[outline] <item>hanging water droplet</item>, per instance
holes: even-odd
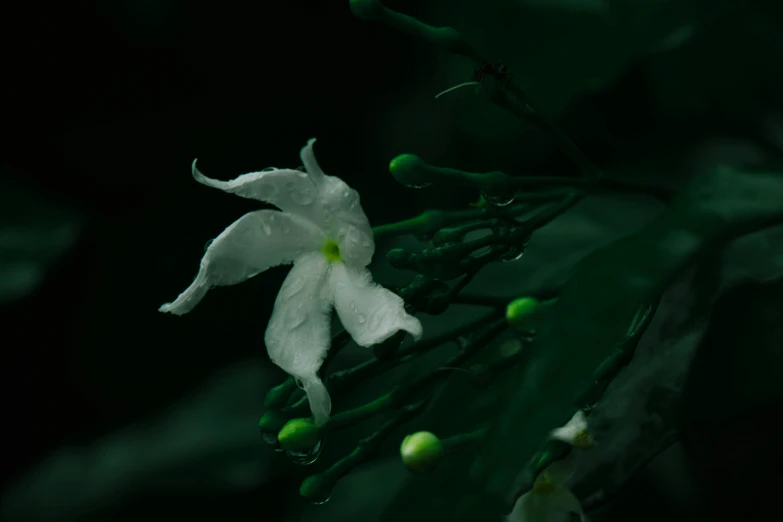
[[[321,505],[325,504],[330,500],[331,496],[327,496],[321,499],[311,499],[310,498],[309,503],[315,505]]]
[[[404,186],[408,188],[415,189],[425,188],[432,185],[432,183],[431,182],[419,181],[414,182],[410,181],[405,181],[407,182],[401,182]]]
[[[321,438],[309,451],[302,452],[286,451],[286,454],[291,461],[295,464],[304,466],[313,464],[321,454],[325,439]]]
[[[504,254],[500,257],[500,261],[504,263],[508,263],[516,261],[522,258],[524,254],[524,248],[511,247],[508,252]]]
[[[483,198],[489,203],[497,207],[501,207],[506,206],[514,202],[515,198],[514,194],[490,194],[483,192],[482,193]]]
[[[268,172],[272,172],[278,170],[277,168],[273,167],[267,167],[263,169],[260,171],[265,173]]]
[[[262,435],[262,439],[265,443],[271,447],[273,451],[277,452],[281,452],[285,451],[280,445],[276,434],[272,433],[264,432],[260,435]]]
[[[206,252],[212,244],[214,241],[214,239],[211,239],[205,243],[204,247],[204,251]]]

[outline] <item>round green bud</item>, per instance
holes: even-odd
[[[282,448],[289,451],[302,452],[307,451],[314,447],[322,437],[321,428],[315,425],[311,420],[304,418],[297,418],[287,422],[278,433],[278,440]]]
[[[535,321],[541,308],[541,304],[537,299],[530,297],[523,297],[514,300],[508,304],[506,312],[506,319],[509,325],[513,328],[520,331],[533,329]]]
[[[414,473],[426,473],[435,469],[440,462],[443,452],[443,445],[439,438],[431,432],[422,431],[406,436],[403,441],[400,448],[400,452],[403,463],[408,470]]]
[[[417,156],[412,154],[401,154],[392,159],[389,165],[389,171],[396,180],[402,184],[410,188],[420,188],[425,187],[431,184],[430,180],[422,178],[422,172],[424,164],[423,160]]]

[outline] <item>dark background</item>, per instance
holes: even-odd
[[[373,224],[406,218],[427,206],[386,174],[386,164],[405,144],[369,142],[367,136],[379,127],[372,115],[396,92],[430,73],[422,44],[378,25],[356,21],[345,2],[157,1],[104,1],[45,4],[19,2],[3,5],[0,21],[2,44],[0,121],[5,129],[0,156],[0,175],[10,183],[20,183],[36,191],[51,208],[65,207],[80,223],[78,237],[30,294],[2,305],[2,402],[5,447],[3,478],[9,480],[61,445],[82,445],[146,416],[195,387],[219,365],[258,355],[265,323],[285,271],[278,270],[240,286],[216,290],[195,314],[174,320],[157,312],[159,305],[176,297],[191,281],[206,242],[255,204],[193,183],[189,170],[194,157],[208,176],[225,179],[269,166],[295,167],[299,150],[310,137],[318,137],[317,154],[326,171],[341,176],[362,194],[364,207]],[[686,133],[730,127],[743,134],[747,100],[722,101],[702,120],[683,117],[681,124],[665,127],[649,109],[648,61],[640,61],[613,83],[572,103],[564,124],[597,162],[616,160],[623,145],[647,139],[670,143]],[[255,495],[233,499],[255,513],[264,504],[263,520],[279,520],[298,483],[284,475]],[[7,193],[3,217],[13,222],[27,204]],[[536,162],[568,175],[562,160],[547,151]],[[188,516],[219,516],[222,506],[200,504]],[[191,499],[169,500],[171,515],[184,517]],[[125,513],[131,519],[147,514],[149,498]],[[389,3],[402,12],[414,12],[412,0]],[[437,195],[445,203],[467,200],[459,193]],[[627,501],[656,494],[641,485]],[[767,483],[755,470],[742,469],[751,479]],[[594,124],[617,139],[587,130]],[[461,147],[457,136],[447,150]],[[760,85],[759,91],[767,96],[770,86]],[[240,300],[248,306],[225,306]]]

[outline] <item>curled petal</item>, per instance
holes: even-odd
[[[305,220],[296,216],[273,210],[262,210],[246,214],[221,233],[210,245],[203,256],[198,274],[195,280],[174,302],[162,305],[159,310],[179,315],[189,312],[198,304],[211,287],[231,285],[241,282],[271,267],[292,262],[303,253],[319,249],[324,241],[323,233]]]
[[[305,147],[303,147],[300,153],[300,159],[301,159],[306,171],[316,183],[320,183],[325,174],[319,165],[314,155],[313,146],[316,141],[315,137],[308,140],[308,141]]]
[[[194,177],[200,183],[247,198],[263,201],[274,205],[284,211],[304,217],[321,228],[331,237],[339,242],[347,262],[361,268],[368,265],[374,253],[374,238],[370,224],[361,206],[358,193],[338,177],[325,175],[314,156],[313,145],[316,139],[311,139],[299,154],[306,171],[272,168],[242,175],[232,181],[221,181],[207,177],[197,169],[195,160],[191,169]]]
[[[588,431],[588,424],[586,415],[582,410],[578,410],[570,420],[564,426],[557,428],[550,433],[550,438],[558,440],[574,445],[579,435]]]
[[[315,224],[323,223],[323,211],[319,202],[318,187],[307,173],[295,170],[273,168],[258,172],[254,172],[242,175],[230,181],[223,181],[209,178],[198,170],[194,161],[192,167],[192,173],[195,180],[202,184],[247,198],[266,202],[274,205],[285,212],[294,214],[304,218]]]
[[[321,425],[327,421],[330,413],[331,402],[327,391],[317,374],[330,346],[330,325],[331,297],[326,286],[328,264],[324,256],[319,253],[311,253],[297,259],[278,294],[265,336],[266,347],[271,360],[283,370],[300,380],[307,395],[316,424]]]
[[[330,276],[335,308],[342,323],[357,344],[367,347],[382,342],[401,330],[409,332],[416,340],[422,336],[422,326],[419,320],[405,312],[403,300],[397,295],[373,282],[370,272],[365,269],[358,269],[345,264],[334,264]]]

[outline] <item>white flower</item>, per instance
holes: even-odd
[[[271,360],[299,381],[307,394],[315,423],[321,425],[328,420],[332,404],[328,392],[317,374],[330,345],[330,313],[333,306],[342,323],[357,344],[367,347],[382,342],[401,329],[420,339],[423,330],[419,320],[405,312],[403,299],[374,283],[367,267],[374,253],[373,233],[356,192],[340,179],[323,173],[315,158],[312,138],[300,153],[305,170],[272,169],[246,174],[227,182],[210,179],[197,170],[195,160],[192,169],[194,178],[203,184],[245,197],[270,203],[282,210],[262,210],[248,213],[231,225],[212,242],[203,257],[196,280],[172,303],[163,305],[159,311],[180,314],[187,313],[197,305],[211,287],[236,284],[277,265],[294,263],[280,290],[266,331],[265,342]]]
[[[571,445],[577,449],[588,449],[594,447],[594,440],[588,429],[587,417],[582,410],[578,410],[567,424],[550,432],[550,438],[563,441]]]
[[[563,460],[555,462],[540,473],[535,482],[534,488],[519,498],[511,514],[506,518],[506,522],[572,522],[573,519],[577,519],[581,522],[587,522],[588,520],[577,497],[564,485],[571,477],[575,470],[575,459],[568,457]]]

